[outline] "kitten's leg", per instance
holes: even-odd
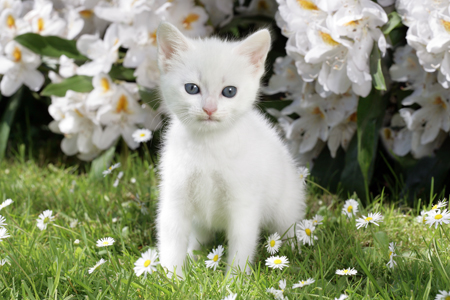
[[[253,262],[253,258],[258,239],[259,231],[259,226],[260,220],[256,218],[258,214],[254,212],[254,208],[249,207],[249,209],[234,212],[231,214],[231,218],[227,234],[229,247],[227,272],[231,266],[233,268],[238,268],[242,271],[246,271],[247,274],[251,273],[248,265],[246,266],[247,262],[249,264]]]
[[[175,268],[177,276],[183,277],[182,268],[186,256],[189,236],[191,229],[191,221],[185,214],[184,206],[176,203],[168,203],[160,200],[160,206],[157,220],[158,230],[158,247],[161,266],[165,267],[171,272],[173,272]]]
[[[188,253],[195,261],[197,258],[193,253],[194,250],[201,250],[203,245],[207,244],[211,239],[212,237],[212,232],[209,230],[199,225],[194,223],[192,226],[192,229],[191,234],[189,238],[188,249]]]

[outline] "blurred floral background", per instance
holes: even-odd
[[[269,54],[259,107],[273,121],[299,163],[309,167],[316,183],[333,192],[351,194],[355,191],[363,199],[383,191],[412,201],[432,190],[445,192],[446,183],[450,182],[450,142],[448,137],[450,128],[450,2],[433,0],[200,0],[76,0],[34,1],[0,0],[0,93],[0,159],[22,154],[36,158],[43,163],[54,160],[66,164],[79,164],[81,171],[97,172],[109,163],[114,153],[148,155],[148,159],[156,162],[161,133],[167,117],[157,92],[159,76],[156,59],[156,29],[161,21],[171,22],[189,37],[204,37],[215,35],[230,39],[238,39],[261,27],[270,28],[273,38],[273,47]]]

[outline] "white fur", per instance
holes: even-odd
[[[164,144],[159,167],[161,178],[157,228],[161,265],[172,271],[175,267],[179,276],[186,254],[199,249],[201,244],[208,243],[216,231],[225,231],[228,241],[228,263],[243,269],[248,259],[251,264],[261,229],[266,228],[281,235],[289,229],[288,236],[294,237],[293,224],[303,218],[305,209],[303,184],[296,174],[295,164],[287,149],[265,117],[253,107],[257,97],[260,78],[264,71],[264,62],[270,46],[270,33],[266,30],[260,30],[241,42],[228,42],[213,38],[201,40],[188,39],[169,23],[162,23],[158,29],[159,63],[161,74],[161,94],[171,115],[171,123],[164,136]],[[227,86],[237,86],[237,94],[232,99],[222,96],[222,89]],[[191,95],[185,91],[185,83],[196,83],[200,88],[201,94]],[[208,115],[202,110],[206,106],[216,106],[217,110],[208,121]]]

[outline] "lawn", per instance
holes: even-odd
[[[224,273],[226,266],[223,259],[216,270],[206,268],[205,261],[209,252],[221,244],[228,250],[222,233],[218,233],[213,243],[197,254],[198,260],[188,263],[186,280],[168,279],[160,265],[151,275],[136,277],[133,266],[145,251],[156,246],[154,222],[158,196],[157,168],[133,153],[127,156],[116,156],[112,163],[120,162],[121,166],[105,177],[93,178],[75,166],[67,166],[60,164],[38,164],[19,156],[0,163],[0,202],[10,198],[15,202],[0,211],[5,220],[9,236],[0,242],[0,259],[7,259],[0,270],[0,294],[3,299],[222,299],[232,293],[237,293],[237,299],[274,299],[273,295],[266,291],[270,288],[279,289],[279,280],[287,280],[283,295],[289,299],[334,299],[345,293],[351,299],[434,299],[440,290],[450,291],[450,225],[431,227],[415,220],[421,209],[431,209],[431,203],[442,199],[422,199],[420,207],[411,208],[399,206],[399,199],[381,194],[373,199],[364,209],[360,203],[357,218],[370,212],[383,214],[384,220],[377,226],[371,223],[366,228],[356,229],[355,217],[349,219],[340,212],[346,199],[328,193],[308,179],[308,219],[318,214],[324,217],[323,224],[318,225],[314,233],[317,238],[313,245],[306,245],[293,249],[285,242],[277,255],[286,256],[289,261],[288,267],[281,270],[268,268],[264,261],[271,256],[265,248],[268,232],[262,233],[251,275],[239,274],[234,277]],[[37,218],[44,210],[51,210],[55,218],[42,232],[37,226]],[[392,269],[387,267],[389,256],[388,244],[392,242],[396,243],[394,260],[398,264]],[[115,244],[107,247],[96,247],[96,241],[106,237],[115,238]],[[355,268],[358,274],[351,276],[336,275],[336,269]],[[293,289],[293,284],[312,277],[316,282],[304,287]],[[92,272],[88,272],[101,258],[107,261]],[[122,170],[123,176],[115,188],[114,183]]]

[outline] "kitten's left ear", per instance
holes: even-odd
[[[263,29],[256,32],[248,37],[237,46],[234,50],[236,53],[244,55],[248,57],[251,63],[255,68],[256,73],[261,74],[264,72],[264,63],[267,56],[268,51],[270,50],[271,40],[270,32],[266,29]]]
[[[174,26],[168,22],[164,22],[159,25],[157,32],[158,61],[159,62],[160,70],[167,73],[171,60],[182,52],[188,50],[190,47],[190,43],[186,37]]]

